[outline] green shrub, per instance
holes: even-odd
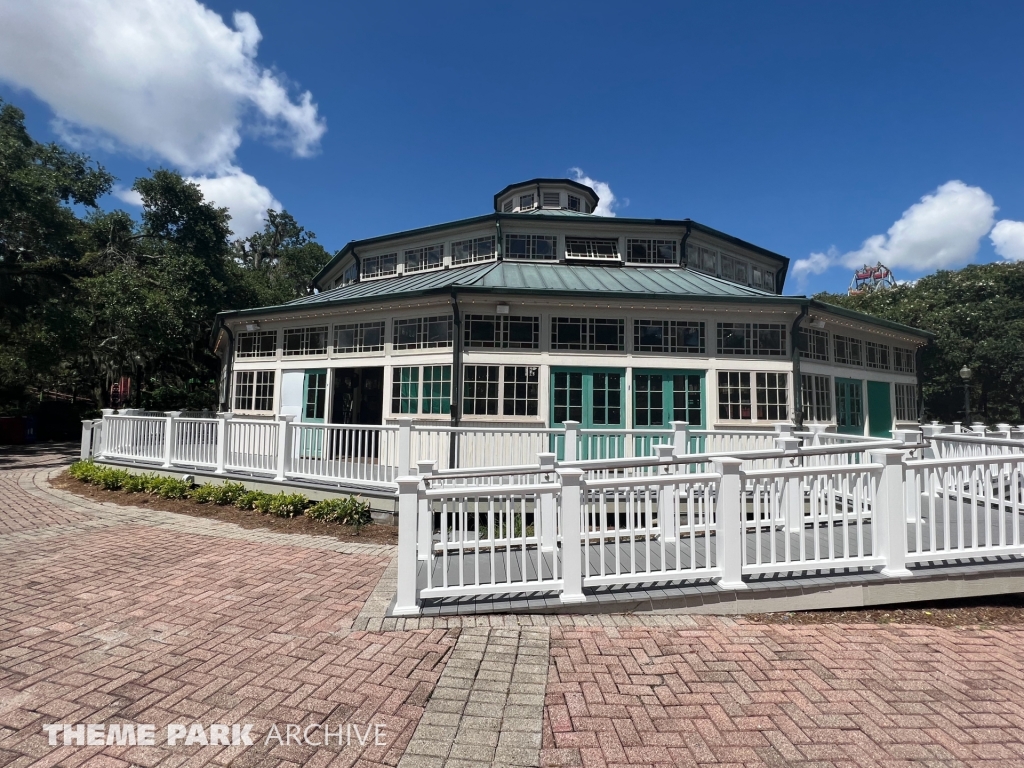
[[[76,461],[69,467],[68,472],[71,477],[80,481],[90,483],[94,482],[96,475],[101,469],[91,460],[85,461]]]
[[[221,505],[228,505],[235,504],[238,499],[247,492],[243,483],[231,482],[226,482],[219,485],[212,485],[205,486],[212,488],[211,494],[211,500],[214,504]]]
[[[234,505],[238,508],[243,510],[258,509],[258,504],[262,503],[263,497],[270,496],[260,491],[245,491],[235,500]]]
[[[342,499],[335,498],[319,501],[309,508],[306,513],[309,518],[319,521],[339,523],[354,526],[358,531],[362,526],[372,522],[369,503],[353,496]]]
[[[191,490],[189,497],[192,501],[202,504],[213,502],[217,492],[218,486],[211,484],[204,484],[196,487]]]
[[[169,478],[154,474],[145,475],[145,492],[152,495],[158,495],[164,484]]]
[[[157,495],[164,499],[185,499],[189,497],[193,489],[193,483],[169,477],[165,477],[157,493]]]
[[[147,491],[149,482],[150,475],[133,475],[126,478],[121,489],[129,493],[142,493]]]
[[[298,493],[287,494],[283,491],[270,497],[268,512],[278,517],[293,518],[302,514],[309,503],[309,499],[302,494]]]
[[[106,467],[100,470],[96,475],[95,483],[105,490],[119,490],[132,475],[125,470]]]

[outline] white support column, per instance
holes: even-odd
[[[275,480],[284,482],[291,467],[292,444],[294,432],[291,426],[296,417],[291,414],[278,414],[277,418],[279,423],[278,434],[278,448]]]
[[[82,420],[82,431],[80,453],[80,460],[85,461],[92,456],[93,420]]]
[[[556,500],[553,492],[541,493],[539,498],[540,514],[541,550],[547,552],[553,552],[557,545],[557,537]],[[556,453],[538,453],[540,474],[555,474]]]
[[[402,476],[412,471],[411,458],[411,439],[412,417],[400,417],[398,420],[399,429],[398,438],[398,475]]]
[[[564,421],[565,428],[564,447],[564,461],[576,461],[578,457],[578,453],[577,449],[579,437],[579,422],[573,421]]]
[[[115,413],[115,409],[108,409],[101,409],[101,415],[103,446],[101,452],[95,455],[97,457],[102,457],[106,452],[107,447],[112,444],[113,438],[113,421],[111,418]]]
[[[216,431],[216,474],[224,474],[226,471],[225,467],[226,463],[228,438],[227,440],[227,423],[234,415],[229,412],[220,412],[216,414],[217,418]]]
[[[689,426],[687,421],[672,421],[671,426],[673,430],[673,456],[679,457],[689,453]]]
[[[563,590],[560,596],[561,603],[581,603],[587,600],[582,590],[583,578],[583,566],[581,532],[580,528],[581,522],[582,496],[584,489],[583,470],[568,468],[557,470],[561,484],[562,557],[561,564],[563,583]]]
[[[911,575],[906,566],[907,534],[906,521],[909,510],[905,509],[905,469],[902,459],[902,452],[895,449],[882,449],[868,453],[871,462],[884,465],[878,484],[874,504],[872,525],[877,527],[877,538],[878,554],[886,561],[882,571],[884,575],[898,577]]]
[[[424,489],[421,478],[417,477],[404,476],[397,479],[399,490],[398,522],[399,530],[396,601],[393,616],[414,616],[420,614],[416,581],[418,565],[417,554],[417,512],[420,505],[420,496]]]
[[[790,533],[802,531],[804,526],[803,492],[800,477],[788,477],[783,482],[783,491],[781,501],[781,506],[786,518],[786,528]],[[775,444],[776,448],[791,454],[780,458],[780,466],[784,468],[791,468],[799,466],[799,458],[797,454],[801,440],[795,437],[775,437]]]
[[[424,494],[419,501],[417,539],[417,558],[422,561],[428,560],[433,544],[432,517],[429,501]],[[425,481],[437,470],[437,460],[421,460],[417,462],[418,475]]]
[[[181,411],[171,411],[165,413],[164,439],[163,454],[164,460],[162,466],[164,468],[171,468],[173,465],[173,448],[175,419],[181,416]]]
[[[719,586],[731,589],[744,589],[748,586],[742,581],[742,556],[745,543],[745,528],[743,524],[744,508],[743,503],[741,469],[742,461],[738,459],[723,457],[714,460],[715,471],[721,475],[716,510],[716,544],[717,564],[722,574],[719,578]]]
[[[658,489],[658,514],[662,537],[667,542],[675,542],[677,538],[678,524],[678,509],[675,504],[674,493],[674,485],[661,485]],[[659,445],[655,447],[655,452],[659,460],[665,462],[665,466],[660,467],[661,474],[675,474],[675,466],[671,464],[675,445]]]

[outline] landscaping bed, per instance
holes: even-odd
[[[163,478],[153,475],[132,475],[122,470],[94,465],[90,462],[76,462],[72,468],[49,480],[52,486],[97,501],[140,507],[219,520],[250,529],[261,528],[276,532],[329,536],[342,541],[377,544],[397,545],[397,527],[375,524],[370,521],[368,505],[354,497],[323,503],[310,501],[300,494],[270,494],[246,491],[233,483],[204,486],[192,486],[173,478]]]
[[[944,627],[978,627],[982,629],[1024,624],[1024,594],[1008,594],[899,606],[890,606],[854,609],[772,613],[768,614],[750,614],[744,617],[754,623],[769,624],[848,624],[857,623],[930,625]]]

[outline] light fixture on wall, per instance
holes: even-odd
[[[818,329],[823,329],[825,326],[825,320],[818,318],[813,318],[810,322],[811,326]]]
[[[255,331],[260,330],[260,325],[258,321],[248,322],[245,327],[247,331]]]
[[[498,303],[496,309],[496,313],[500,315],[505,315],[509,314],[510,310],[509,304],[505,303]]]

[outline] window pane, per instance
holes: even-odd
[[[539,368],[534,366],[504,366],[503,414],[507,416],[514,415],[536,416],[538,412]]]

